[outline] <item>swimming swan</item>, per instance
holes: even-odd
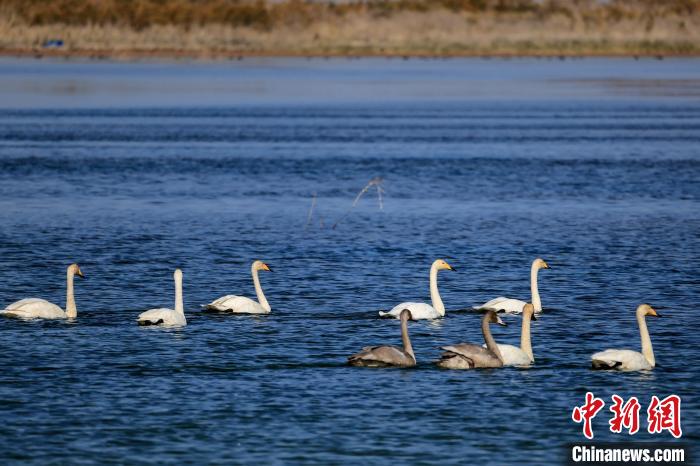
[[[385,346],[365,347],[358,353],[349,357],[347,363],[353,366],[374,367],[384,367],[393,366],[410,367],[416,365],[416,360],[408,334],[407,321],[412,319],[412,314],[408,309],[404,309],[400,314],[403,349],[393,346]]]
[[[273,272],[267,264],[257,259],[251,266],[251,271],[258,302],[246,297],[234,295],[227,295],[219,298],[203,307],[211,311],[241,313],[248,314],[266,314],[271,312],[271,308],[263,293],[258,276],[258,270]]]
[[[379,311],[379,317],[393,317],[398,318],[403,309],[411,310],[412,320],[427,319],[433,319],[445,316],[445,309],[438,290],[437,283],[437,275],[439,270],[450,270],[455,271],[455,269],[442,259],[438,259],[433,262],[430,271],[430,290],[432,306],[426,303],[406,302],[400,304],[396,306],[388,312]]]
[[[482,319],[482,330],[487,348],[475,344],[465,343],[441,347],[445,351],[442,355],[440,360],[435,363],[440,367],[450,369],[494,368],[504,366],[503,357],[499,350],[499,348],[491,334],[489,326],[490,323],[497,323],[504,326],[506,325],[498,316],[495,311],[489,310]]]
[[[520,300],[503,297],[498,297],[487,302],[479,306],[476,306],[472,309],[479,310],[485,310],[504,311],[507,313],[518,313],[522,312],[523,307],[526,303]],[[551,268],[544,260],[538,258],[533,261],[531,268],[531,290],[532,302],[535,312],[540,313],[542,309],[540,297],[538,290],[538,284],[537,282],[539,269],[547,269]]]
[[[144,312],[139,315],[137,320],[138,324],[143,326],[150,325],[177,326],[183,326],[187,325],[186,319],[184,313],[182,286],[183,275],[181,269],[176,269],[173,275],[175,284],[175,309],[160,308],[156,309],[152,309]]]
[[[645,319],[645,316],[661,317],[649,304],[640,304],[636,311],[636,316],[640,331],[642,353],[631,350],[625,350],[609,349],[592,355],[592,369],[612,369],[626,371],[651,370],[655,367],[655,359],[652,346]]]
[[[537,320],[534,311],[534,306],[527,302],[523,308],[521,339],[520,347],[506,344],[497,344],[503,358],[503,364],[507,366],[526,366],[534,363],[534,357],[531,344],[530,329],[531,320]]]
[[[30,319],[36,318],[47,319],[54,319],[77,318],[77,310],[74,295],[73,287],[74,275],[84,278],[78,264],[73,263],[67,269],[66,304],[66,311],[62,310],[59,306],[42,299],[34,298],[23,299],[9,305],[4,310],[0,311],[0,315],[19,318]]]

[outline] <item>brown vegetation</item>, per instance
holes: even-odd
[[[122,56],[146,55],[233,56],[240,54],[329,55],[513,55],[662,54],[698,54],[700,50],[700,0],[406,0],[329,2],[234,0],[0,0],[0,51],[7,53],[48,53],[42,46],[49,39],[63,39],[64,46],[50,53]]]

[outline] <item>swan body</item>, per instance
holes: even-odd
[[[497,315],[495,311],[489,309],[482,319],[482,329],[487,347],[485,348],[479,345],[470,343],[464,343],[442,347],[444,351],[440,360],[435,363],[440,367],[450,369],[496,368],[504,365],[502,356],[498,346],[492,336],[489,327],[490,322],[505,326],[506,325]]]
[[[503,358],[504,366],[526,366],[531,365],[533,361],[529,357],[526,353],[523,352],[521,348],[512,345],[504,344],[498,344],[499,351],[500,351]]]
[[[138,324],[144,326],[152,325],[175,326],[184,326],[187,324],[183,313],[181,314],[175,310],[167,308],[159,308],[146,311],[138,315]]]
[[[27,318],[58,319],[67,318],[65,311],[59,306],[43,299],[35,298],[26,298],[9,305],[2,313],[9,317]]]
[[[646,316],[661,317],[652,307],[647,304],[641,304],[636,311],[636,316],[640,330],[641,344],[641,353],[636,351],[625,349],[610,349],[593,354],[591,358],[592,362],[592,369],[611,369],[625,371],[652,370],[655,366],[655,359],[652,345],[645,319]]]
[[[186,319],[184,313],[182,290],[182,270],[176,269],[174,273],[175,288],[176,292],[175,305],[175,309],[162,308],[152,309],[144,312],[139,315],[137,320],[138,324],[143,326],[154,325],[159,325],[172,327],[183,326],[187,325]]]
[[[506,313],[513,314],[521,313],[524,306],[525,306],[526,302],[521,300],[503,297],[497,297],[479,306],[474,307],[475,310],[487,310],[502,311]]]
[[[207,310],[219,312],[228,312],[244,314],[267,314],[271,312],[271,307],[266,299],[261,287],[258,275],[258,271],[262,270],[271,272],[272,270],[268,265],[261,261],[257,260],[252,264],[251,269],[255,289],[258,300],[257,302],[249,298],[236,295],[227,295],[219,298],[204,306]]]
[[[413,320],[428,319],[434,319],[444,317],[444,311],[442,314],[432,306],[426,303],[410,302],[405,302],[396,306],[387,312],[381,312],[378,314],[382,317],[398,317],[403,309],[408,309],[411,313],[411,314],[416,316]]]
[[[445,313],[445,308],[440,296],[437,285],[437,276],[439,270],[450,270],[455,271],[455,269],[442,259],[438,259],[433,262],[430,271],[430,290],[432,305],[426,303],[406,302],[399,304],[387,312],[379,311],[379,317],[391,317],[398,318],[404,309],[408,309],[411,313],[413,320],[428,319],[434,319],[444,317]]]
[[[215,310],[219,312],[228,312],[252,314],[270,313],[270,310],[262,307],[258,302],[246,297],[234,295],[227,295],[217,299],[206,306],[210,310]]]
[[[478,310],[486,310],[503,311],[507,313],[521,313],[524,307],[527,303],[521,300],[503,297],[498,297],[487,302],[479,306],[474,306],[473,309]],[[531,268],[531,288],[532,302],[535,312],[542,312],[542,307],[538,287],[538,271],[541,269],[549,269],[550,267],[544,260],[538,258],[533,261]]]
[[[509,366],[528,366],[534,363],[534,356],[532,350],[530,334],[530,326],[531,320],[537,320],[534,311],[534,306],[527,302],[523,308],[523,316],[521,336],[521,343],[520,347],[507,344],[497,344],[503,358],[504,365]]]
[[[445,351],[436,365],[448,369],[494,368],[504,366],[501,360],[490,350],[476,344],[466,343],[446,346],[440,348]]]
[[[604,351],[596,353],[591,357],[592,361],[592,368],[597,369],[612,369],[626,371],[650,370],[654,368],[641,353],[631,350],[608,349]]]
[[[66,309],[65,311],[59,306],[43,299],[35,298],[29,298],[20,300],[9,305],[4,310],[0,311],[0,315],[24,319],[64,319],[77,317],[77,310],[74,297],[73,284],[74,275],[84,278],[83,274],[77,264],[71,264],[67,270],[67,276]]]
[[[358,353],[348,358],[348,364],[355,366],[370,367],[388,367],[392,366],[407,367],[411,367],[416,365],[416,360],[408,334],[407,325],[407,321],[412,319],[412,314],[408,309],[404,309],[400,314],[403,349],[395,346],[372,346],[365,347]]]

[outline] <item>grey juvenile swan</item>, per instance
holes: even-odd
[[[416,365],[416,360],[408,334],[407,323],[412,317],[411,313],[408,309],[404,309],[400,314],[401,330],[403,349],[393,346],[383,346],[365,347],[358,353],[348,358],[348,363],[353,366],[376,367],[387,367],[391,366],[410,367]]]
[[[506,325],[498,316],[495,311],[489,309],[482,319],[482,331],[486,342],[487,348],[471,343],[464,343],[442,347],[440,348],[445,350],[440,360],[435,363],[442,368],[453,369],[492,368],[503,366],[503,358],[497,345],[491,334],[489,327],[489,323],[497,323],[504,326]]]

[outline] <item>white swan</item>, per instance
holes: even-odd
[[[209,310],[221,312],[227,312],[249,314],[266,314],[271,312],[271,307],[266,299],[260,284],[258,273],[259,270],[272,272],[272,270],[267,264],[257,259],[251,266],[251,271],[258,302],[246,297],[234,295],[228,295],[221,297],[206,305],[204,307]]]
[[[407,309],[411,312],[412,320],[427,319],[433,319],[445,316],[445,308],[440,296],[437,285],[437,276],[439,270],[450,270],[455,271],[455,269],[442,259],[438,259],[433,262],[430,271],[430,291],[432,306],[426,303],[406,302],[399,304],[387,312],[379,311],[379,317],[390,317],[399,318],[402,310]]]
[[[184,313],[182,288],[183,276],[181,269],[176,269],[173,275],[175,284],[175,309],[160,308],[156,309],[152,309],[144,312],[139,315],[137,321],[139,325],[144,325],[183,326],[187,325],[186,319]]]
[[[520,347],[506,344],[497,344],[499,350],[503,358],[503,364],[507,366],[526,366],[534,363],[534,357],[531,344],[530,329],[531,320],[537,320],[534,310],[534,306],[527,302],[523,308],[521,339]]]
[[[73,285],[74,275],[84,278],[78,264],[71,264],[67,269],[66,304],[66,310],[61,309],[59,306],[42,299],[34,298],[23,299],[9,305],[4,310],[0,311],[0,315],[19,318],[30,319],[36,318],[47,319],[58,319],[73,318],[77,317],[77,310],[74,296]]]
[[[636,311],[636,316],[640,331],[642,353],[631,350],[625,350],[609,349],[592,355],[592,369],[613,369],[625,371],[652,370],[655,366],[655,359],[651,341],[644,316],[662,317],[649,304],[640,304]]]
[[[503,297],[498,297],[487,302],[479,306],[474,306],[473,309],[478,310],[487,310],[504,311],[507,313],[518,313],[522,312],[523,306],[527,303],[524,301]],[[532,263],[530,276],[531,286],[532,303],[534,307],[535,312],[540,313],[542,309],[537,280],[539,269],[548,269],[550,268],[546,262],[540,258],[536,258]]]

